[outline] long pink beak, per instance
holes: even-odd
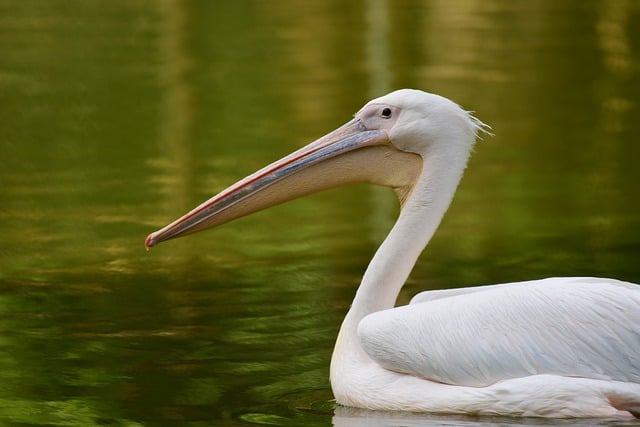
[[[391,186],[396,188],[408,185],[415,177],[415,168],[406,167],[406,157],[416,160],[417,155],[398,151],[391,145],[386,130],[368,130],[357,117],[323,137],[237,182],[165,227],[150,234],[146,239],[145,244],[148,249],[163,241],[193,233],[215,226],[289,200],[308,194],[347,183],[368,182]],[[404,164],[399,166],[398,160]]]

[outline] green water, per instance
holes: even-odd
[[[149,426],[272,425],[343,426],[366,425],[559,425],[554,421],[397,415],[334,409],[327,375],[333,341],[365,266],[392,223],[398,208],[391,191],[357,186],[318,194],[146,252],[143,245],[145,236],[239,178],[344,123],[369,99],[400,87],[415,87],[449,96],[492,126],[494,135],[479,143],[448,215],[414,271],[401,296],[402,303],[419,290],[567,275],[609,276],[640,283],[640,119],[640,4],[636,1],[325,1],[24,1],[0,1],[0,425],[140,425]],[[615,419],[561,424],[566,425],[621,425]]]

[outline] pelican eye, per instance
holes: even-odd
[[[383,108],[383,109],[381,114],[383,118],[390,118],[392,114],[392,112],[390,108],[388,107]]]

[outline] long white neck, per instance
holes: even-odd
[[[435,232],[452,199],[465,167],[468,155],[461,155],[444,150],[442,153],[435,152],[423,153],[423,167],[420,175],[403,206],[397,221],[369,264],[350,309],[342,324],[334,352],[334,359],[340,354],[350,353],[351,356],[367,358],[357,341],[356,333],[358,324],[363,317],[374,312],[392,308],[417,259]]]

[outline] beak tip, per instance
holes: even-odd
[[[150,233],[145,240],[145,247],[147,251],[158,243],[154,238],[155,237],[155,233]]]

